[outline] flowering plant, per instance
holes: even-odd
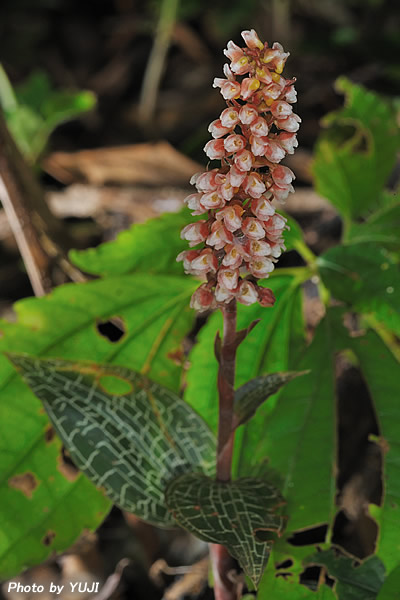
[[[258,279],[268,277],[274,268],[274,264],[285,248],[282,233],[286,226],[286,219],[275,211],[272,200],[284,201],[293,188],[291,183],[295,176],[289,168],[279,164],[287,153],[292,154],[298,145],[296,135],[301,119],[293,112],[291,103],[296,102],[295,79],[288,80],[281,76],[288,54],[278,42],[271,47],[261,42],[255,30],[241,32],[247,47],[240,48],[231,40],[225,52],[231,62],[223,67],[226,79],[216,78],[213,86],[219,88],[228,106],[217,119],[210,124],[209,130],[214,139],[209,141],[204,149],[210,160],[221,160],[221,167],[194,175],[191,180],[198,190],[184,200],[195,216],[207,213],[208,218],[185,226],[180,236],[194,246],[204,243],[204,248],[181,252],[177,260],[183,260],[185,272],[207,280],[192,295],[191,306],[200,312],[229,302],[234,298],[246,306],[258,302],[263,306],[273,306],[274,293],[258,284]]]
[[[193,212],[205,217],[193,225],[187,210],[149,221],[96,248],[70,252],[71,262],[97,280],[60,286],[44,298],[26,298],[16,305],[17,320],[0,322],[0,369],[1,466],[4,474],[1,490],[0,576],[6,578],[70,546],[83,530],[98,527],[113,503],[157,527],[181,526],[209,543],[216,599],[230,600],[258,585],[257,600],[361,598],[392,597],[400,579],[398,530],[392,525],[399,521],[398,486],[399,444],[396,423],[400,325],[398,317],[400,289],[396,284],[400,258],[398,198],[384,187],[396,159],[399,140],[394,114],[386,101],[343,78],[336,84],[346,95],[346,107],[324,119],[329,128],[316,145],[314,171],[317,191],[328,198],[343,222],[340,242],[316,256],[305,242],[300,226],[276,213],[276,204],[290,192],[293,174],[278,162],[295,148],[299,118],[292,114],[293,82],[283,79],[281,71],[287,56],[277,43],[270,48],[252,32],[244,32],[245,49],[228,42],[226,77],[214,83],[227,98],[228,107],[210,129],[215,138],[205,146],[211,158],[218,156],[222,166],[193,177],[198,192],[186,200]],[[363,380],[365,405],[371,400],[375,420],[364,427],[364,447],[378,455],[378,472],[367,479],[378,480],[381,497],[368,492],[349,505],[355,486],[342,475],[343,445],[353,443],[354,414],[346,437],[336,421],[343,410],[340,386],[334,384],[337,363],[342,376],[357,366]],[[337,537],[337,510],[352,528],[361,527],[373,516],[379,533],[357,557],[369,557],[355,569],[353,558],[337,551],[340,544],[348,553],[350,545]],[[284,243],[302,259],[303,265],[272,270],[283,247],[282,231],[290,224]],[[199,324],[189,302],[198,312],[209,311],[189,353],[182,341]],[[311,288],[319,306],[318,322],[303,319],[310,305],[304,290]],[[349,121],[357,129],[353,139],[343,140]],[[187,269],[195,278],[183,276],[177,253]],[[357,494],[365,474],[355,472]],[[259,280],[268,276],[269,290]],[[63,444],[77,469],[66,457]]]

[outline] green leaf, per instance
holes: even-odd
[[[375,332],[369,331],[365,336],[352,339],[352,347],[358,359],[364,377],[372,397],[381,437],[380,442],[383,453],[384,462],[383,469],[383,502],[381,507],[370,506],[370,512],[377,520],[379,527],[377,547],[376,553],[382,560],[389,571],[397,565],[400,553],[399,525],[400,521],[400,445],[398,431],[400,412],[399,402],[400,392],[399,364],[384,343]]]
[[[258,479],[244,478],[229,482],[218,482],[202,475],[191,473],[177,478],[170,483],[166,492],[166,502],[176,521],[183,527],[204,541],[225,545],[232,556],[237,559],[244,571],[252,580],[254,584],[258,584],[268,560],[271,544],[267,542],[265,536],[266,532],[279,534],[283,528],[284,519],[276,513],[277,508],[282,505],[282,498],[278,490],[265,481]]]
[[[320,585],[317,591],[312,590],[304,585],[299,583],[298,578],[287,576],[282,574],[279,576],[275,575],[262,579],[259,591],[257,595],[257,600],[288,600],[290,597],[290,600],[337,600],[337,597],[329,587],[325,585]]]
[[[386,192],[385,196],[387,200],[382,209],[374,213],[363,223],[355,223],[351,224],[347,237],[348,242],[353,243],[378,243],[385,248],[396,251],[400,251],[400,203],[396,201],[396,197]]]
[[[400,585],[400,565],[392,570],[386,579],[378,595],[376,600],[393,600],[399,595]]]
[[[309,373],[307,372],[288,372],[286,373],[276,373],[255,378],[246,383],[235,392],[234,410],[236,419],[235,427],[243,424],[251,418],[257,410],[269,397],[277,392],[287,383],[297,377]]]
[[[322,279],[335,298],[344,302],[352,308],[361,312],[371,313],[378,321],[382,321],[392,330],[400,335],[400,317],[398,310],[400,303],[399,268],[398,264],[380,245],[371,244],[354,244],[346,246],[339,246],[332,248],[319,257],[317,262]]]
[[[184,226],[196,220],[186,208],[180,212],[172,214],[168,213],[144,223],[133,225],[130,229],[119,234],[116,240],[102,244],[97,247],[82,251],[70,250],[70,258],[73,263],[85,272],[97,275],[108,275],[125,274],[135,272],[172,274],[183,275],[183,268],[182,263],[176,263],[176,257],[182,251],[188,249],[187,240],[180,240],[180,232]]]
[[[344,92],[346,97],[345,106],[341,109],[326,116],[322,123],[330,127],[329,131],[321,137],[316,146],[314,169],[317,191],[332,202],[347,221],[366,215],[378,207],[382,189],[385,185],[396,160],[396,153],[400,145],[399,133],[394,112],[388,104],[377,95],[342,77],[337,80],[336,89],[340,92]]]
[[[195,286],[189,278],[162,276],[151,278],[143,274],[117,277],[83,284],[70,284],[59,287],[47,297],[26,299],[15,304],[17,322],[0,321],[0,351],[60,357],[75,360],[92,360],[105,363],[114,363],[140,371],[173,390],[180,390],[181,367],[174,359],[185,333],[191,329],[196,314],[187,305]],[[44,560],[54,551],[62,551],[74,542],[84,528],[93,529],[100,524],[110,506],[110,502],[84,476],[69,472],[62,457],[60,440],[54,435],[40,403],[17,375],[7,359],[0,354],[0,420],[2,427],[0,446],[0,520],[2,524],[0,535],[0,577],[10,577],[26,567]],[[124,334],[118,341],[112,342],[98,331],[98,325],[114,317],[121,319]]]
[[[323,565],[328,569],[329,575],[337,580],[335,587],[335,592],[340,600],[375,600],[384,580],[385,570],[383,563],[378,557],[373,556],[366,560],[361,565],[354,566],[354,560],[344,556],[336,556],[333,550],[327,550],[329,551],[319,552],[310,558],[310,562],[314,564]]]
[[[282,492],[288,503],[289,527],[291,531],[330,522],[334,513],[335,479],[334,472],[335,454],[335,398],[334,375],[334,354],[336,350],[336,331],[337,325],[328,314],[318,326],[314,339],[296,368],[303,370],[310,370],[310,374],[287,384],[280,393],[275,407],[265,419],[259,431],[258,439],[251,440],[249,449],[244,439],[241,459],[255,468],[262,461],[268,460],[268,467],[279,475]]]
[[[104,489],[107,496],[120,507],[155,525],[170,526],[174,523],[165,505],[164,493],[167,482],[185,472],[199,470],[212,474],[215,468],[216,452],[215,438],[200,416],[174,393],[138,373],[126,368],[68,361],[39,359],[17,354],[7,354],[33,392],[42,402],[55,428],[75,463],[96,486]]]

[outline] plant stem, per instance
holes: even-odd
[[[217,481],[230,482],[234,439],[234,431],[232,431],[234,396],[234,389],[236,354],[237,346],[236,331],[237,309],[235,298],[226,307],[222,308],[223,320],[223,337],[219,357],[218,385],[219,403],[218,443],[217,456]],[[224,546],[214,544],[210,546],[210,555],[213,571],[215,600],[234,600],[236,596],[236,584],[228,578],[228,572],[234,568],[234,563],[227,550]]]

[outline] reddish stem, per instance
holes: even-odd
[[[236,354],[237,347],[236,326],[237,307],[235,298],[226,307],[222,308],[223,320],[223,336],[219,356],[218,384],[219,402],[218,444],[217,455],[217,481],[230,482],[232,461],[234,437],[232,430],[234,398],[234,389]],[[233,581],[229,579],[228,574],[234,567],[234,562],[224,546],[214,544],[210,546],[210,555],[213,571],[215,600],[236,600],[236,586]]]

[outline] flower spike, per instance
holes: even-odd
[[[191,306],[200,312],[222,306],[234,299],[246,306],[258,302],[263,306],[273,306],[275,299],[272,291],[259,285],[258,280],[268,277],[285,247],[282,233],[287,227],[285,218],[276,213],[272,200],[283,202],[293,190],[292,182],[296,175],[288,168],[279,164],[286,154],[293,154],[298,144],[296,136],[301,120],[293,111],[292,104],[296,102],[295,79],[287,80],[281,75],[288,55],[277,41],[270,47],[260,40],[255,30],[246,30],[241,33],[246,46],[240,47],[230,40],[224,53],[231,63],[224,66],[224,78],[215,78],[212,86],[219,89],[228,106],[208,127],[213,139],[206,144],[204,150],[210,160],[221,160],[221,167],[193,175],[191,182],[198,190],[184,200],[194,216],[207,213],[207,218],[185,227],[180,235],[192,246],[202,245],[197,249],[181,252],[177,260],[183,261],[185,272],[200,277],[204,281],[192,297]]]

